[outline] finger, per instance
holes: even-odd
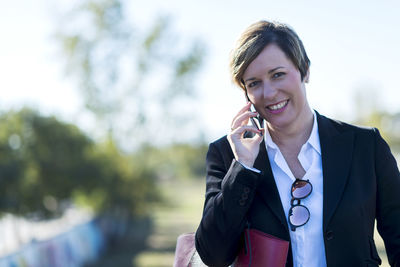
[[[260,133],[258,134],[256,139],[260,139],[258,141],[262,142],[261,141],[263,140],[265,132],[264,128],[262,128],[261,130],[260,128]]]
[[[231,135],[236,136],[240,136],[240,137],[247,131],[252,132],[256,134],[260,134],[263,132],[259,130],[256,127],[248,125],[244,125],[246,126],[241,126],[237,128],[232,130]]]
[[[249,102],[244,106],[242,107],[238,113],[234,116],[233,120],[234,120],[239,116],[245,112],[250,110],[251,103]]]
[[[256,143],[257,145],[261,144],[261,143],[263,140],[263,135],[259,134],[257,134],[252,138],[252,142]]]
[[[258,113],[256,112],[246,111],[246,112],[241,114],[233,120],[231,129],[235,129],[241,126],[247,125],[248,123],[249,118],[258,116]]]
[[[241,108],[241,110],[234,116],[236,117],[243,113],[243,112],[248,111],[251,105],[251,102],[248,102],[246,105]]]
[[[260,144],[262,142],[263,138],[264,130],[262,129],[260,130],[256,133],[255,134],[253,137],[247,138],[245,139],[248,140],[252,143]]]

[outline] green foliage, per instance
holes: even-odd
[[[61,201],[67,200],[71,190],[77,186],[84,186],[84,177],[91,177],[92,173],[91,163],[86,156],[93,143],[78,130],[75,126],[59,122],[53,117],[43,117],[28,109],[24,109],[19,112],[10,112],[0,115],[0,145],[1,149],[0,170],[0,211],[9,212],[21,215],[34,215],[40,217],[46,217],[52,214],[59,214],[60,208],[53,200]]]
[[[145,215],[149,204],[155,201],[159,200],[157,187],[155,186],[156,178],[156,174],[143,159],[137,157],[124,154],[119,150],[114,141],[110,138],[104,143],[97,145],[96,150],[93,155],[97,163],[99,174],[95,183],[91,185],[89,190],[78,190],[73,193],[79,203],[88,205],[101,213],[109,212],[112,210],[126,213],[130,215]]]
[[[137,215],[144,214],[148,203],[157,199],[157,190],[155,186],[155,171],[143,162],[119,151],[112,139],[103,144],[96,144],[87,137],[74,125],[63,123],[52,117],[44,117],[29,109],[25,109],[18,112],[11,111],[0,115],[0,213],[6,212],[39,219],[52,217],[60,215],[66,207],[75,201],[89,206],[98,212],[106,212],[117,210],[127,215]]]

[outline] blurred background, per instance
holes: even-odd
[[[261,19],[276,20],[290,24],[302,39],[311,60],[311,75],[307,90],[310,105],[322,114],[356,124],[378,127],[399,161],[400,149],[400,92],[398,74],[400,58],[399,1],[298,1],[192,1],[174,0],[164,1],[90,0],[36,1],[19,0],[0,2],[0,237],[0,266],[172,266],[177,235],[195,231],[201,217],[205,186],[205,156],[209,143],[227,133],[232,118],[245,102],[242,92],[231,84],[228,69],[229,53],[240,33],[250,24]],[[377,234],[376,239],[384,266],[388,266],[383,245]]]

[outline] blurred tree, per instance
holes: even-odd
[[[159,199],[158,192],[155,185],[156,179],[156,171],[151,168],[144,158],[122,153],[110,137],[108,140],[103,143],[97,145],[92,155],[95,160],[98,173],[95,181],[85,190],[77,189],[74,193],[74,198],[81,204],[88,205],[93,208],[99,213],[117,213],[126,217],[147,215],[148,204],[149,204]]]
[[[0,115],[0,215],[7,212],[26,217],[40,219],[61,215],[65,208],[75,201],[89,206],[100,213],[108,213],[117,211],[128,217],[144,214],[148,204],[157,198],[155,186],[155,173],[140,159],[134,159],[130,156],[121,153],[111,141],[97,145],[86,136],[74,125],[63,123],[52,117],[44,117],[29,109],[24,109],[19,112],[8,112]]]
[[[68,200],[72,191],[77,188],[85,186],[85,182],[89,179],[94,178],[94,167],[87,155],[94,144],[74,126],[60,122],[53,117],[43,117],[31,110],[25,109],[18,112],[11,111],[0,115],[0,212],[8,212],[19,215],[43,218],[60,215],[62,211],[62,201]]]
[[[154,24],[148,29],[142,26],[134,27],[132,22],[126,14],[126,0],[80,0],[78,5],[69,10],[61,19],[56,36],[65,56],[67,73],[76,78],[82,93],[87,109],[95,115],[104,134],[108,131],[119,140],[123,139],[124,146],[141,144],[144,140],[150,140],[158,142],[177,138],[178,128],[180,132],[189,121],[194,125],[193,101],[195,94],[195,87],[194,76],[201,66],[205,52],[204,44],[198,40],[189,41],[183,40],[171,31],[171,18],[164,16],[154,19]],[[199,129],[189,132],[193,134]]]

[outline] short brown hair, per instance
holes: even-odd
[[[231,53],[230,66],[231,74],[233,82],[243,89],[245,89],[242,79],[245,71],[250,64],[262,51],[266,46],[273,43],[277,45],[300,71],[302,81],[306,75],[310,65],[310,61],[307,55],[302,42],[294,30],[287,25],[280,23],[261,20],[251,25],[243,32],[238,41],[236,48],[233,49]]]

